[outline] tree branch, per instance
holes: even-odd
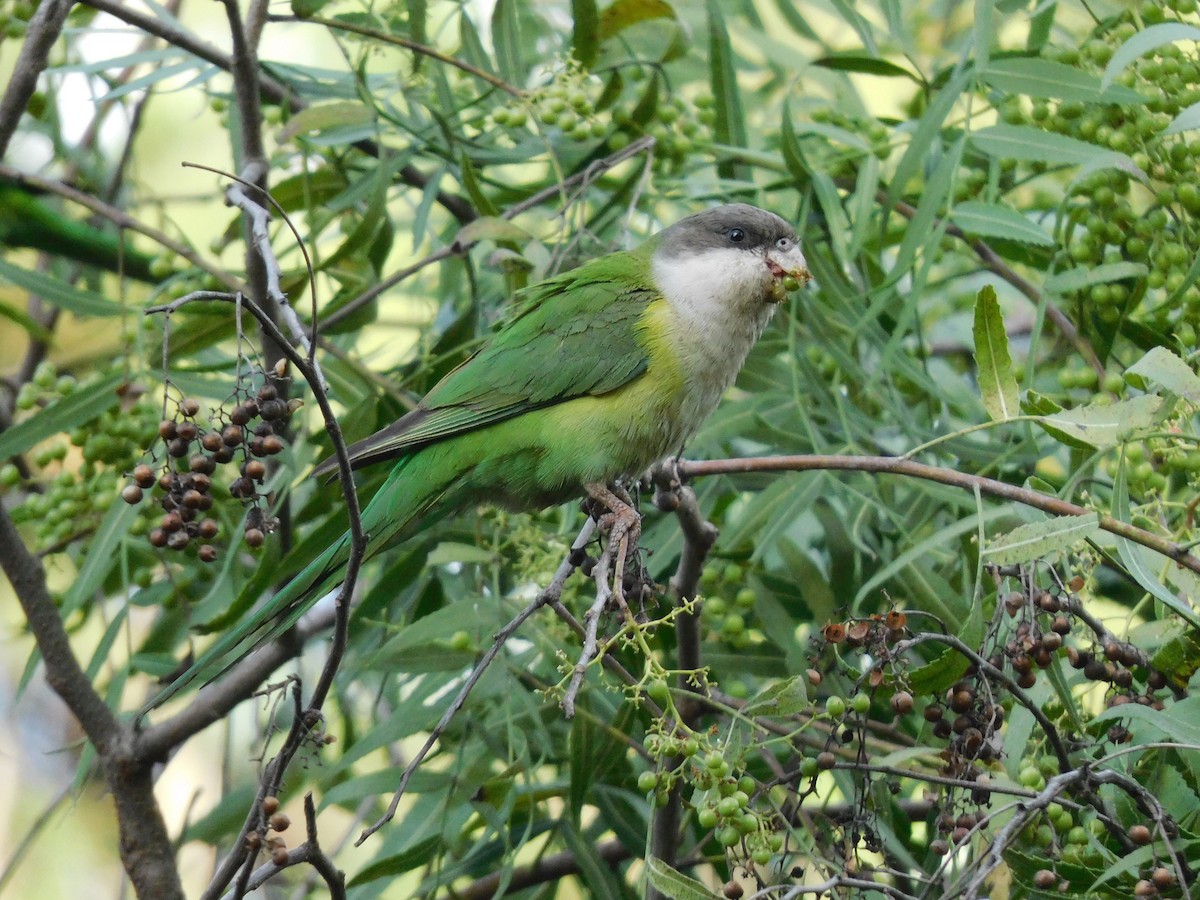
[[[1061,499],[993,479],[892,457],[825,455],[793,455],[701,461],[680,461],[680,473],[691,476],[761,472],[834,470],[867,472],[908,476],[971,490],[978,490],[982,494],[1016,502],[1058,516],[1088,515],[1097,511]],[[1190,571],[1200,575],[1200,559],[1190,554],[1184,546],[1103,513],[1097,513],[1100,528],[1164,555]]]

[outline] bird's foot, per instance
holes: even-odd
[[[590,483],[584,487],[589,496],[603,506],[608,511],[597,518],[600,528],[608,532],[610,543],[615,546],[625,542],[627,547],[636,547],[641,532],[641,518],[627,492],[618,487],[610,487],[601,483]]]

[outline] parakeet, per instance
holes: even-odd
[[[471,357],[443,378],[412,411],[390,426],[348,448],[354,467],[393,460],[390,476],[362,511],[369,555],[408,536],[435,519],[467,505],[486,503],[521,509],[538,509],[587,493],[600,499],[628,526],[637,515],[606,488],[618,475],[637,475],[660,458],[681,452],[731,384],[793,280],[810,276],[794,228],[779,216],[746,204],[727,204],[688,217],[647,239],[638,249],[605,255],[522,291],[509,318]],[[212,646],[183,677],[187,680],[226,666],[293,623],[338,579],[350,552],[348,534],[328,548],[276,594]],[[318,467],[318,476],[335,468],[332,459]]]

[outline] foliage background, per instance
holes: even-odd
[[[290,489],[282,533],[257,552],[222,543],[217,565],[151,550],[145,539],[162,511],[144,500],[136,515],[112,501],[154,439],[162,383],[162,322],[139,310],[244,271],[240,221],[221,201],[227,180],[179,164],[241,169],[247,127],[264,127],[272,187],[315,259],[326,346],[321,360],[351,440],[393,419],[488,332],[513,290],[718,200],[746,198],[798,221],[816,282],[777,317],[730,396],[688,450],[697,459],[786,454],[902,455],[1028,489],[1110,515],[1177,551],[1190,542],[1199,454],[1194,441],[1196,275],[1194,104],[1200,101],[1194,4],[1016,3],[524,3],[269,6],[327,20],[264,22],[261,70],[305,102],[242,119],[231,75],[178,46],[193,37],[230,47],[220,8],[184,4],[177,21],[156,8],[117,4],[170,30],[176,49],[134,46],[147,23],[76,8],[3,161],[11,168],[73,183],[159,228],[210,266],[208,274],[141,235],[130,240],[148,258],[141,278],[76,269],[72,234],[39,246],[34,219],[7,182],[2,304],[9,415],[5,504],[46,561],[78,654],[113,707],[136,711],[182,655],[193,627],[293,570],[342,527],[335,491],[297,475],[329,449],[311,405],[298,415],[276,486]],[[898,608],[926,613],[988,655],[1011,637],[1000,600],[1010,591],[1082,596],[1090,612],[1076,649],[1127,639],[1138,648],[1136,690],[1171,701],[1147,682],[1156,667],[1186,686],[1195,656],[1179,618],[1192,622],[1193,576],[1091,522],[1063,521],[930,481],[822,471],[699,478],[700,507],[722,530],[703,577],[702,660],[727,709],[692,719],[698,743],[762,785],[808,784],[796,774],[826,743],[827,697],[863,694],[853,653],[835,663],[821,627]],[[541,844],[583,860],[589,882],[610,877],[596,854],[604,841],[644,842],[655,817],[637,778],[675,755],[652,739],[654,720],[596,677],[573,725],[542,692],[579,653],[563,624],[540,618],[485,679],[414,784],[405,816],[363,847],[336,854],[362,896],[393,896],[526,863]],[[347,657],[326,716],[337,745],[301,754],[282,794],[298,830],[303,790],[316,788],[325,844],[373,819],[414,739],[441,713],[438,701],[521,602],[547,582],[579,528],[576,507],[527,516],[484,510],[439,525],[368,569]],[[206,883],[215,850],[225,851],[253,798],[255,756],[275,751],[288,714],[256,702],[185,744],[158,786],[191,890]],[[930,766],[910,746],[940,748],[918,711],[963,673],[957,662],[917,646],[850,724],[878,736],[867,752],[911,763],[900,799],[920,802]],[[240,360],[229,310],[192,308],[171,319],[170,381],[208,410],[231,396]],[[836,777],[822,775],[812,802],[859,808],[897,870],[939,872],[924,820],[861,789],[864,758],[852,758]],[[1074,761],[1105,753],[1108,726],[1085,721],[1130,687],[1080,674],[1061,657],[1030,693],[1063,730],[1089,734]],[[1139,876],[1118,841],[1068,841],[1086,815],[1048,838],[1072,892],[1084,894],[1103,878],[1126,896]],[[764,708],[799,729],[794,742],[758,742],[739,731],[736,702],[783,683],[812,696],[815,709]],[[1047,736],[1018,709],[990,777],[1015,786],[1045,763]],[[1186,829],[1196,810],[1192,756],[1123,758],[1121,772],[1159,771],[1174,805],[1166,812]],[[647,636],[654,663],[633,647],[613,651],[648,690],[675,673],[674,641],[666,627]],[[842,825],[829,821],[787,846],[825,875],[845,869]],[[647,511],[649,571],[665,583],[685,543],[674,517]],[[272,232],[289,296],[304,316],[310,301],[296,241],[276,224]],[[457,242],[479,242],[339,315],[384,278]],[[715,886],[739,872],[700,828],[683,845],[712,864],[697,873]],[[1034,821],[1009,864],[1017,889],[1034,891],[1031,857],[1047,849]],[[916,713],[891,721],[888,696],[929,660]],[[87,756],[66,724],[45,746],[69,746],[82,797],[95,797]],[[6,21],[0,63],[13,67],[31,11],[17,4]],[[649,136],[655,148],[584,179],[589,165]],[[387,42],[388,35],[412,39],[477,68],[475,74]],[[18,711],[39,703],[39,682],[13,666]],[[119,406],[106,376],[147,390],[142,407]],[[13,799],[15,835],[28,831],[34,787]],[[242,504],[222,502],[223,540],[237,533]],[[762,790],[753,803],[766,829],[780,796]],[[299,661],[307,685],[325,660],[320,643]],[[980,546],[1023,524],[1016,551]],[[939,875],[962,890],[973,869],[948,867]],[[588,592],[576,575],[567,597],[581,611]],[[59,405],[84,392],[109,410]],[[83,124],[109,103],[105,125],[92,135]],[[19,781],[40,767],[22,746]],[[1181,693],[1166,734],[1187,720]],[[1142,815],[1114,796],[1123,825]],[[21,275],[42,266],[60,288]],[[978,838],[978,850],[1005,824],[1002,815]],[[500,215],[549,192],[507,224]],[[12,872],[44,870],[28,856]],[[982,562],[1008,566],[996,580]],[[849,854],[880,865],[872,849]]]

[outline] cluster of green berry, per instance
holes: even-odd
[[[1181,111],[1200,100],[1200,56],[1194,46],[1168,43],[1147,52],[1122,72],[1116,82],[1140,95],[1144,102],[1087,103],[1077,100],[1006,98],[998,107],[1005,122],[1032,126],[1098,145],[1127,155],[1150,180],[1146,185],[1121,171],[1104,170],[1085,175],[1074,184],[1075,204],[1070,211],[1073,227],[1064,233],[1069,245],[1060,252],[1059,266],[1092,269],[1099,265],[1126,261],[1146,265],[1146,274],[1087,284],[1075,293],[1083,312],[1095,315],[1102,323],[1114,323],[1125,315],[1164,333],[1171,332],[1184,348],[1196,347],[1196,328],[1200,321],[1200,284],[1187,285],[1187,271],[1200,250],[1200,232],[1195,215],[1200,212],[1200,142],[1187,130],[1172,132],[1167,128]],[[1152,24],[1194,13],[1195,3],[1154,0],[1112,22],[1080,47],[1051,47],[1046,57],[1099,76],[1118,48],[1139,33],[1139,23]]]
[[[711,141],[716,115],[712,94],[699,94],[690,103],[680,96],[672,96],[656,104],[644,121],[637,106],[631,110],[620,107],[613,112],[613,122],[617,126],[606,142],[610,150],[620,150],[638,136],[645,134],[655,139],[654,158],[657,169],[677,170],[697,145]]]
[[[64,547],[72,541],[94,531],[119,491],[120,475],[140,459],[153,434],[159,415],[155,402],[131,384],[121,388],[121,403],[74,427],[65,437],[41,445],[29,458],[38,473],[27,480],[15,464],[9,462],[0,468],[0,491],[23,490],[23,497],[12,509],[13,521],[31,524],[37,548],[43,552]],[[19,411],[36,410],[67,399],[79,389],[71,375],[59,375],[54,365],[44,361],[18,393],[16,404]]]
[[[644,744],[648,755],[661,763],[671,760],[682,760],[673,768],[642,772],[638,779],[638,789],[651,796],[656,805],[665,805],[670,791],[681,778],[693,789],[691,801],[699,825],[711,833],[714,840],[729,853],[739,853],[747,863],[765,867],[784,847],[784,835],[774,828],[775,811],[765,807],[767,798],[754,777],[746,775],[741,758],[730,759],[730,747],[717,744],[708,734],[696,733],[684,737],[656,732],[647,735]],[[655,691],[652,686],[647,690],[653,699]]]
[[[515,131],[526,131],[532,122],[548,129],[556,129],[571,140],[582,142],[603,137],[608,132],[609,124],[598,116],[595,106],[595,97],[599,90],[599,81],[572,59],[556,70],[553,78],[548,84],[493,110],[490,116],[491,124]]]
[[[723,565],[714,564],[706,566],[701,575],[700,586],[703,596],[701,607],[701,618],[709,633],[709,637],[722,640],[735,649],[743,649],[755,641],[749,624],[753,621],[757,596],[754,589],[746,585],[746,570],[742,565],[731,562]],[[731,691],[736,697],[742,692]],[[732,601],[727,599],[732,594]]]
[[[283,427],[300,402],[280,400],[276,386],[266,382],[253,397],[243,395],[226,416],[223,409],[212,410],[208,428],[198,421],[202,405],[193,398],[182,398],[175,403],[176,416],[159,422],[158,433],[165,446],[164,459],[157,472],[147,463],[135,467],[121,497],[132,506],[142,502],[147,491],[157,489],[156,501],[163,514],[147,537],[152,547],[181,551],[198,542],[197,557],[203,562],[213,562],[219,554],[211,542],[221,530],[217,518],[205,515],[214,505],[212,477],[220,465],[237,464],[239,473],[229,481],[228,494],[249,507],[244,540],[252,549],[261,546],[275,522],[263,510],[264,495],[258,491],[268,472],[264,459],[282,452],[285,446],[275,429]]]

